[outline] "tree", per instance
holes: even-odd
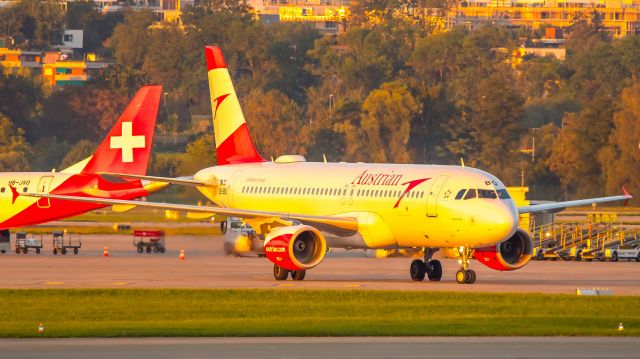
[[[406,85],[399,81],[383,84],[379,89],[372,91],[363,103],[363,112],[361,118],[361,125],[366,134],[368,149],[372,161],[380,162],[409,163],[413,161],[409,146],[411,123],[422,111],[421,105],[413,96]]]
[[[13,125],[8,117],[0,112],[0,171],[8,172],[9,171],[26,171],[30,169],[29,165],[31,153],[29,149],[29,146],[24,137],[24,132],[21,128],[17,128]]]
[[[63,169],[83,160],[92,155],[97,147],[97,143],[90,140],[81,140],[71,147],[71,148],[66,154],[60,163],[59,168]]]
[[[153,13],[145,10],[143,11],[129,11],[125,13],[125,19],[124,23],[117,25],[110,39],[109,47],[113,49],[116,63],[130,68],[140,69],[144,62],[149,42],[149,35],[148,28],[154,22]]]

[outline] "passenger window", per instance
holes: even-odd
[[[476,198],[476,189],[469,189],[464,198],[466,200]]]
[[[466,189],[461,189],[457,194],[455,198],[457,200],[458,200],[462,199],[466,191]]]
[[[1,187],[3,188],[0,188],[0,193],[4,193],[5,191],[5,187]]]
[[[496,199],[497,197],[496,193],[494,190],[478,189],[478,196],[479,198]]]
[[[28,187],[24,187],[23,190],[23,192],[26,192],[24,193],[28,192]]]

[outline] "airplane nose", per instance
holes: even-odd
[[[517,229],[518,223],[517,212],[512,208],[504,204],[496,206],[486,213],[484,217],[485,222],[489,228],[488,229],[496,239],[506,239],[513,235]]]

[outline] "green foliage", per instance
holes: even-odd
[[[81,140],[71,147],[62,160],[59,166],[60,169],[64,169],[76,163],[81,161],[90,156],[93,155],[98,144],[90,140]]]
[[[25,140],[23,130],[14,126],[8,117],[1,113],[0,114],[0,171],[25,171],[30,169],[30,162],[31,152],[28,145]]]

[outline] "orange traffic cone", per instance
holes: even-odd
[[[179,259],[181,260],[185,260],[185,254],[184,249],[182,249],[180,250]]]
[[[44,328],[45,330],[43,323],[40,323],[38,327],[38,332],[39,334],[43,334],[44,332]]]
[[[103,256],[106,257],[110,256],[109,255],[108,248],[106,244],[105,244],[103,252]]]

